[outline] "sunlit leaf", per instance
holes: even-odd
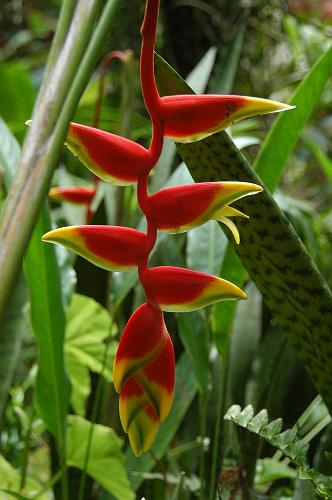
[[[99,483],[116,498],[120,500],[133,500],[135,496],[131,489],[124,463],[124,458],[121,449],[122,441],[115,433],[112,429],[98,424],[94,424],[90,451],[86,469],[88,474]],[[85,459],[91,427],[91,423],[80,416],[71,415],[68,419],[67,448],[67,464],[82,470],[84,467]]]

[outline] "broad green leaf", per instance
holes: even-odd
[[[63,449],[65,440],[65,422],[69,399],[69,387],[64,368],[64,348],[65,318],[62,301],[59,271],[56,258],[54,246],[46,244],[40,240],[42,235],[49,231],[51,227],[47,205],[45,204],[36,224],[25,258],[25,271],[30,291],[31,304],[30,309],[32,327],[37,341],[39,352],[39,361],[36,385],[36,403],[38,411],[49,429],[56,438],[60,449]]]
[[[223,252],[226,248],[227,244],[227,240],[217,221],[211,220],[206,223],[189,231],[187,237],[187,267],[203,272],[215,275],[219,274]]]
[[[94,424],[89,457],[86,469],[87,473],[115,497],[120,500],[131,500],[135,499],[135,495],[131,489],[124,463],[124,457],[121,449],[122,445],[122,441],[112,429],[99,424]],[[83,470],[90,431],[92,423],[79,416],[71,415],[68,418],[67,443],[67,465]]]
[[[20,472],[15,469],[4,457],[0,455],[0,496],[1,500],[5,500],[15,496],[17,498],[31,498],[32,495],[36,495],[42,488],[42,485],[36,480],[28,475],[26,482],[26,487],[21,491],[18,489],[20,488],[21,476]],[[49,498],[48,494],[44,494],[38,495],[38,499],[43,500],[48,500]],[[1,490],[10,490],[5,493],[1,493]]]
[[[254,165],[257,175],[261,177],[268,188],[272,191],[276,188],[286,164],[287,159],[293,150],[300,135],[305,125],[309,119],[323,91],[325,86],[331,75],[332,65],[332,46],[321,57],[300,84],[293,95],[289,103],[297,107],[292,112],[280,114],[272,127],[263,144]]]
[[[177,363],[176,370],[176,380],[173,406],[167,419],[161,426],[156,439],[152,447],[153,454],[157,459],[161,459],[168,449],[172,440],[183,420],[187,411],[197,392],[198,387],[190,359],[187,354],[183,354]],[[129,448],[126,454],[126,468],[130,473],[132,485],[135,492],[139,487],[143,480],[143,474],[150,471],[156,465],[154,457],[149,453],[145,453],[137,459]]]
[[[177,319],[180,337],[182,342],[186,349],[186,351],[192,362],[196,378],[201,392],[205,394],[208,390],[209,380],[209,351],[210,347],[209,340],[209,329],[200,312],[195,311],[190,313],[177,315]]]
[[[112,322],[109,313],[99,304],[95,300],[79,294],[74,294],[67,313],[65,352],[65,361],[66,367],[72,387],[71,403],[76,412],[80,415],[84,415],[85,412],[86,400],[91,391],[89,371],[101,374],[103,371],[103,376],[109,380],[112,380],[112,367],[117,343],[113,340],[108,352],[107,360],[104,360],[106,346],[105,341],[116,333],[116,327]]]
[[[265,189],[260,195],[237,201],[237,208],[249,215],[250,220],[236,222],[241,235],[241,244],[237,246],[236,250],[275,318],[283,329],[329,408],[332,409],[332,387],[330,375],[325,366],[332,362],[332,345],[330,341],[330,333],[332,329],[332,295],[326,283],[289,222],[279,208],[269,191]],[[224,131],[199,142],[178,145],[178,150],[196,181],[213,181],[228,180],[261,183],[250,165],[238,151]],[[160,93],[170,95],[176,93],[190,92],[186,85],[172,69],[158,57],[156,61],[156,75]],[[291,111],[284,114],[291,116]]]

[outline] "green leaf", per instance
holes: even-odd
[[[220,270],[221,262],[222,257],[227,245],[227,240],[221,230],[219,224],[215,221],[211,220],[206,223],[188,232],[187,239],[187,263],[188,267],[204,272],[212,274],[218,274]]]
[[[39,352],[39,366],[36,385],[36,403],[41,416],[50,430],[56,437],[60,447],[64,448],[65,418],[68,404],[69,390],[65,375],[63,357],[64,323],[64,316],[60,285],[59,271],[54,248],[50,245],[45,245],[41,240],[41,236],[50,229],[50,218],[47,206],[44,205],[38,220],[26,254],[24,268],[30,291],[30,311],[33,330],[36,336]],[[20,149],[18,144],[3,121],[0,118],[0,160],[5,167],[5,182],[8,190],[14,178],[20,155]],[[20,330],[16,329],[15,334],[19,334]],[[26,293],[22,289],[20,293]]]
[[[247,427],[249,430],[255,433],[259,433],[259,432],[262,428],[263,427],[267,425],[268,421],[268,414],[266,410],[267,409],[263,409],[248,422]]]
[[[0,349],[0,356],[1,360],[0,369],[0,421],[7,400],[8,390],[11,385],[14,373],[21,348],[21,339],[23,334],[27,328],[27,319],[24,310],[28,300],[27,293],[27,288],[23,273],[19,277],[1,326]]]
[[[111,336],[115,335],[117,329],[111,320],[109,313],[99,304],[95,300],[79,294],[74,294],[67,313],[65,352],[65,362],[72,387],[71,403],[76,412],[83,416],[85,412],[86,400],[90,393],[90,381],[89,370],[96,373],[101,373],[104,365],[105,347],[105,341]],[[117,343],[112,340],[112,346],[108,350],[108,354],[103,375],[107,380],[112,380],[112,367]]]
[[[282,428],[283,422],[284,421],[280,418],[274,420],[259,430],[259,435],[271,441],[273,439],[279,434]]]
[[[17,141],[2,118],[0,116],[0,163],[1,167],[4,167],[4,178],[6,189],[9,190],[10,185],[15,175],[16,170],[20,157],[20,147]]]
[[[178,314],[177,319],[180,338],[192,362],[196,378],[201,392],[205,394],[208,390],[209,378],[209,331],[205,322],[202,316],[199,312],[195,311],[187,314]]]
[[[235,35],[228,46],[226,56],[222,58],[217,65],[216,85],[215,84],[214,93],[219,93],[228,94],[232,91],[237,70],[241,53],[246,27],[246,23],[243,22],[235,31]]]
[[[234,320],[230,342],[230,348],[228,364],[229,365],[228,372],[233,400],[245,404],[246,386],[251,374],[253,361],[256,355],[261,336],[262,306],[262,300],[261,295],[253,283],[251,281],[245,290],[249,300],[239,302]]]
[[[332,162],[326,155],[318,145],[312,140],[308,138],[307,137],[306,142],[306,143],[314,156],[325,173],[331,184],[332,184]]]
[[[258,195],[237,201],[237,208],[249,215],[250,220],[236,222],[241,234],[241,244],[236,247],[237,252],[278,323],[283,328],[294,348],[329,408],[332,409],[332,388],[329,371],[325,369],[326,363],[332,362],[332,345],[330,341],[330,333],[332,329],[332,294],[323,278],[290,224],[275,202],[271,194],[266,189]],[[261,183],[249,164],[238,151],[224,131],[199,142],[178,145],[178,150],[186,163],[196,182],[228,180]],[[159,58],[156,58],[156,76],[161,95],[192,92],[175,72]],[[291,110],[284,115],[291,116]]]
[[[279,450],[283,450],[292,443],[296,439],[297,433],[296,429],[292,428],[294,429],[289,429],[283,432],[274,438],[274,443],[281,449]]]
[[[0,104],[0,114],[10,127],[13,132],[22,140],[26,130],[25,122],[30,119],[35,99],[35,89],[32,83],[29,69],[23,60],[12,60],[14,61],[2,62],[0,65],[0,93],[1,97]]]
[[[234,420],[236,423],[244,427],[247,427],[249,421],[253,418],[254,414],[254,410],[252,406],[251,405],[247,405],[241,412]]]
[[[195,93],[199,94],[204,92],[208,83],[212,70],[213,69],[217,51],[215,47],[211,47],[206,53],[195,67],[190,73],[186,79],[187,84],[195,91]]]
[[[8,494],[12,497],[24,499],[31,498],[32,495],[36,495],[42,488],[42,486],[38,481],[33,478],[29,476],[27,477],[25,489],[19,492],[20,488],[21,477],[20,472],[15,469],[4,457],[0,455],[0,491],[6,491],[6,496],[4,496],[0,493],[1,500],[6,500]],[[50,498],[46,493],[37,496],[41,500],[46,500]]]
[[[22,334],[26,327],[26,318],[24,314],[24,307],[27,302],[27,287],[24,278],[21,273],[18,279],[13,293],[7,308],[6,313],[1,323],[0,350],[1,365],[0,372],[1,387],[0,390],[0,421],[7,396],[7,391],[11,384],[20,349]],[[14,177],[17,166],[20,156],[20,148],[18,143],[4,121],[0,117],[0,168],[4,168],[4,181],[6,189],[9,190],[10,185]]]
[[[214,340],[217,348],[222,358],[225,356],[228,349],[228,344],[230,331],[233,324],[234,317],[238,304],[236,301],[223,301],[214,305],[212,309],[212,325]],[[245,281],[247,273],[233,247],[229,243],[225,252],[220,272],[218,274],[224,278],[241,287]]]
[[[241,406],[235,404],[230,407],[224,417],[225,420],[230,420],[232,421],[236,419],[241,413]]]
[[[272,458],[265,458],[257,460],[255,484],[259,487],[264,486],[265,484],[281,479],[296,479],[297,475],[295,469],[291,467]]]
[[[331,75],[332,65],[332,46],[321,57],[316,63],[298,87],[290,100],[290,104],[297,107],[290,112],[280,114],[272,127],[263,144],[254,165],[257,175],[261,177],[268,188],[272,191],[276,188],[286,164],[287,159],[293,150],[300,135],[305,125],[309,119],[322,93],[325,86]]]
[[[170,413],[167,419],[161,426],[156,439],[152,447],[153,455],[149,453],[144,454],[137,459],[129,448],[126,455],[126,469],[130,472],[132,485],[135,491],[138,489],[144,479],[143,474],[150,471],[156,465],[154,457],[161,459],[168,449],[173,438],[182,422],[185,415],[197,392],[198,387],[190,359],[185,352],[177,362],[176,369],[176,377],[174,399],[173,405]]]
[[[121,449],[122,441],[115,433],[112,429],[99,424],[94,424],[90,452],[86,470],[89,475],[119,500],[133,500],[135,496],[131,489],[124,464],[124,458]],[[79,469],[83,470],[85,461],[86,450],[91,426],[90,422],[79,416],[70,415],[68,418],[67,443],[67,461],[68,465],[73,466]]]
[[[36,385],[36,402],[37,410],[49,429],[56,438],[60,449],[64,448],[66,426],[65,422],[69,399],[69,387],[64,368],[64,343],[65,319],[61,294],[60,279],[54,246],[41,241],[41,236],[52,228],[46,203],[38,219],[26,254],[24,267],[30,291],[31,303],[30,310],[32,327],[37,341],[39,352],[39,361]]]

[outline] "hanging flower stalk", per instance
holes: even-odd
[[[89,127],[72,123],[69,128],[67,145],[94,174],[105,181],[121,185],[136,183],[138,203],[147,221],[146,233],[123,227],[101,226],[77,226],[57,229],[44,235],[43,240],[62,244],[103,268],[115,271],[121,271],[136,267],[147,300],[131,316],[122,335],[114,361],[113,376],[115,388],[120,395],[119,404],[121,424],[128,435],[132,449],[137,456],[150,448],[160,425],[168,415],[172,404],[174,388],[174,351],[164,320],[163,311],[180,312],[196,310],[221,300],[246,299],[245,293],[235,285],[221,278],[188,269],[166,266],[150,268],[148,260],[156,241],[158,229],[172,233],[184,232],[211,219],[221,221],[229,227],[237,244],[240,239],[238,231],[230,217],[248,217],[229,205],[241,197],[258,193],[263,189],[259,185],[241,182],[220,182],[202,183],[165,189],[152,195],[148,194],[148,176],[160,157],[164,136],[183,142],[195,141],[221,130],[233,123],[246,117],[289,109],[285,104],[251,97],[212,95],[159,97],[154,76],[154,48],[159,4],[159,0],[147,0],[145,15],[141,31],[142,39],[140,62],[140,74],[143,98],[152,123],[152,140],[148,149],[125,138]]]

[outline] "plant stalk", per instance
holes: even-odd
[[[100,4],[100,0],[81,0],[78,4],[65,42],[52,76],[53,81],[49,91],[34,113],[32,125],[24,144],[19,170],[5,205],[0,223],[0,267],[2,271],[2,289],[0,295],[0,321],[6,308],[37,216],[48,189],[53,170],[57,162],[66,133],[68,123],[74,112],[83,91],[88,81],[113,19],[122,0],[109,0],[105,7],[97,27],[94,31],[88,49],[86,49]]]

